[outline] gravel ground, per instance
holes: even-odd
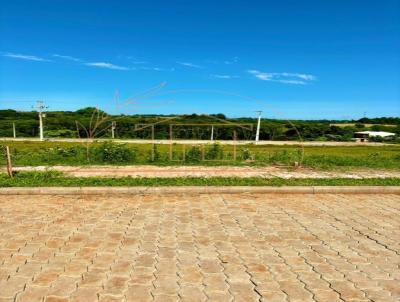
[[[216,167],[194,166],[170,166],[166,167],[150,166],[141,166],[91,166],[87,167],[59,166],[44,167],[46,166],[30,167],[15,167],[14,171],[39,171],[54,170],[63,172],[69,176],[90,177],[124,177],[128,176],[135,177],[258,177],[271,178],[275,177],[286,178],[376,178],[400,177],[400,170],[378,170],[374,169],[368,170],[353,170],[344,172],[340,171],[325,171],[302,168],[294,170],[290,170],[286,168],[272,167],[243,167],[221,166]],[[4,166],[2,171],[6,172]]]

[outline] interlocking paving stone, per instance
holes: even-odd
[[[400,301],[400,195],[302,194],[185,194],[172,195],[62,196],[41,195],[29,196],[0,196],[0,301],[44,301],[48,302],[97,301],[291,301]]]

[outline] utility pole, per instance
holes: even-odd
[[[255,142],[257,143],[259,140],[260,127],[261,123],[261,115],[262,111],[256,111],[258,114],[258,120],[256,134]]]
[[[211,133],[211,141],[215,140],[214,139],[214,127],[212,124]]]
[[[15,122],[13,122],[13,138],[16,138],[16,131]]]
[[[113,140],[115,137],[116,122],[114,121],[112,121],[111,131],[112,137]]]
[[[45,106],[43,101],[37,101],[37,104],[35,108],[37,109],[39,118],[39,129],[40,141],[43,141],[44,138],[43,133],[43,118],[45,117],[45,113],[42,111],[47,108],[49,108]]]

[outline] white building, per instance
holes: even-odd
[[[377,137],[388,138],[396,135],[395,134],[395,133],[380,131],[361,131],[359,132],[355,132],[354,135],[356,141],[365,142],[363,141],[368,141],[368,138],[373,137]]]

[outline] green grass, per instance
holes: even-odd
[[[211,178],[198,177],[156,178],[139,178],[125,177],[121,178],[75,177],[67,177],[58,172],[50,171],[48,172],[21,172],[16,174],[14,178],[10,178],[4,173],[0,174],[0,187],[51,187],[55,186],[72,187],[120,186],[145,186],[149,187],[158,186],[340,186],[367,186],[371,185],[378,186],[400,186],[400,178],[370,179],[346,179],[342,178],[322,179],[293,179],[273,178],[269,179],[257,177],[249,178],[225,177],[209,177]]]
[[[182,145],[173,145],[174,161],[169,161],[169,145],[157,145],[158,157],[154,162],[150,160],[151,144],[127,144],[123,147],[130,150],[134,156],[129,157],[100,157],[97,150],[102,144],[93,142],[91,149],[90,163],[87,159],[85,144],[70,142],[0,142],[0,146],[9,145],[11,149],[14,166],[34,166],[43,165],[47,166],[58,165],[74,165],[72,166],[113,164],[120,165],[141,165],[145,164],[156,165],[248,165],[260,166],[281,165],[291,165],[301,160],[302,149],[297,145],[282,146],[278,145],[246,145],[237,146],[237,161],[233,161],[233,146],[227,145],[221,146],[223,153],[222,157],[214,161],[200,161],[188,156],[188,152],[192,146],[186,145],[186,162],[182,161]],[[361,146],[304,146],[304,153],[303,166],[321,169],[341,169],[362,168],[385,169],[400,169],[400,145],[380,146],[372,146],[365,145]],[[253,160],[249,161],[243,160],[246,152]],[[5,157],[0,155],[0,165],[5,165]],[[206,146],[206,152],[210,151],[213,146]]]

